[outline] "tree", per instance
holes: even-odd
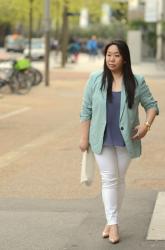
[[[23,1],[21,0],[1,0],[0,3],[0,9],[4,11],[1,12],[0,19],[0,23],[4,23],[6,22],[10,23],[13,28],[15,28],[21,24],[22,26],[27,27],[28,27],[29,23],[29,7],[30,1],[28,0]],[[34,0],[33,7],[35,11],[34,12],[34,19],[36,22],[37,24],[37,20],[42,16],[43,8],[40,0]]]
[[[79,12],[83,7],[87,7],[89,9],[89,13],[91,17],[92,23],[98,23],[100,18],[101,12],[101,6],[105,1],[105,0],[75,0],[77,1],[71,0],[51,0],[51,13],[52,25],[53,29],[60,29],[62,25],[62,16],[64,3],[67,1],[68,3],[68,8],[70,12]],[[0,0],[0,7],[1,11],[0,20],[0,25],[4,23],[10,23],[11,27],[15,29],[21,28],[23,32],[27,31],[29,24],[29,6],[30,0]],[[35,31],[41,30],[43,17],[43,0],[33,0],[33,22]],[[126,13],[126,5],[120,5],[119,1],[111,0],[106,0],[107,4],[108,2],[118,15],[119,14]],[[77,26],[79,19],[78,17],[74,17],[69,20],[71,26]],[[122,13],[121,12],[122,9]]]

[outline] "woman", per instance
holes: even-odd
[[[95,155],[95,158],[98,164],[102,182],[102,195],[106,218],[107,222],[102,233],[102,238],[109,238],[110,243],[115,243],[119,242],[118,215],[123,199],[125,184],[125,175],[131,160],[141,155],[141,139],[145,137],[151,126],[155,117],[159,113],[157,103],[154,99],[143,77],[132,73],[129,48],[125,42],[121,40],[114,40],[106,46],[105,51],[104,67],[103,71],[92,73],[88,81],[84,93],[82,107],[80,116],[81,120],[82,133],[80,141],[80,148],[82,152],[88,149],[89,143]],[[146,119],[139,123],[138,107],[140,103],[146,112]]]

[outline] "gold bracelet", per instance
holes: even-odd
[[[147,121],[146,120],[145,124],[147,127],[148,132],[150,130],[151,124]]]

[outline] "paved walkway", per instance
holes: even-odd
[[[0,249],[3,250],[72,250],[107,250],[111,249],[124,250],[152,250],[164,250],[165,245],[164,241],[146,241],[148,227],[154,206],[157,193],[156,191],[142,190],[127,190],[127,195],[126,195],[120,219],[120,225],[121,240],[120,244],[114,246],[106,239],[102,239],[100,235],[105,221],[104,217],[102,204],[100,196],[91,199],[69,200],[58,201],[54,200],[36,199],[1,199],[0,202],[0,220],[1,224],[0,231]]]
[[[61,69],[55,65],[51,72],[51,85],[48,89],[43,84],[35,88],[25,97],[6,94],[0,99],[0,117],[1,121],[0,128],[0,234],[0,250],[106,250],[110,249],[129,250],[147,250],[151,249],[158,250],[163,250],[165,246],[165,241],[148,241],[146,238],[158,192],[165,189],[164,127],[165,119],[164,112],[165,108],[164,97],[165,90],[164,79],[165,75],[163,65],[158,66],[152,63],[138,65],[134,65],[134,69],[145,76],[156,98],[159,102],[161,113],[154,124],[151,131],[143,142],[143,154],[141,158],[132,162],[127,175],[127,190],[120,219],[121,243],[115,246],[111,245],[107,240],[103,240],[100,235],[105,222],[100,192],[100,185],[98,171],[92,187],[89,188],[79,185],[81,154],[77,147],[80,132],[79,123],[79,112],[83,87],[90,72],[100,67],[102,62],[98,60],[94,62],[89,61],[88,57],[83,56],[78,65],[67,65],[66,69]],[[140,114],[144,119],[144,113]]]
[[[92,60],[85,54],[80,54],[79,60],[77,64],[71,63],[67,64],[64,70],[64,71],[68,70],[71,71],[90,72],[94,70],[101,69],[103,64],[103,57],[97,57],[93,60]],[[133,70],[135,74],[141,74],[146,76],[158,77],[158,78],[163,77],[165,76],[165,62],[156,62],[156,63],[152,61],[153,62],[141,62],[140,64],[136,64],[132,65]],[[51,67],[55,68],[56,70],[60,69],[60,61],[59,63],[60,58],[58,58],[54,60],[52,55],[50,63]]]

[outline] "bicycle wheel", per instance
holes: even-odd
[[[34,68],[32,68],[32,67],[27,70],[32,73],[34,76],[34,80],[32,84],[35,86],[41,83],[43,79],[43,75],[42,74],[38,69]]]
[[[31,81],[31,86],[33,86],[35,81],[36,81],[36,78],[34,72],[30,69],[32,68],[28,68],[26,71],[27,78],[28,77]]]
[[[28,73],[25,71],[18,71],[16,72],[12,75],[11,82],[10,86],[13,92],[19,94],[27,94],[31,89],[32,84],[32,80]]]
[[[16,93],[18,91],[16,91],[18,88],[18,84],[19,86],[18,81],[16,76],[16,72],[12,72],[12,73],[8,79],[8,85],[12,93]]]

